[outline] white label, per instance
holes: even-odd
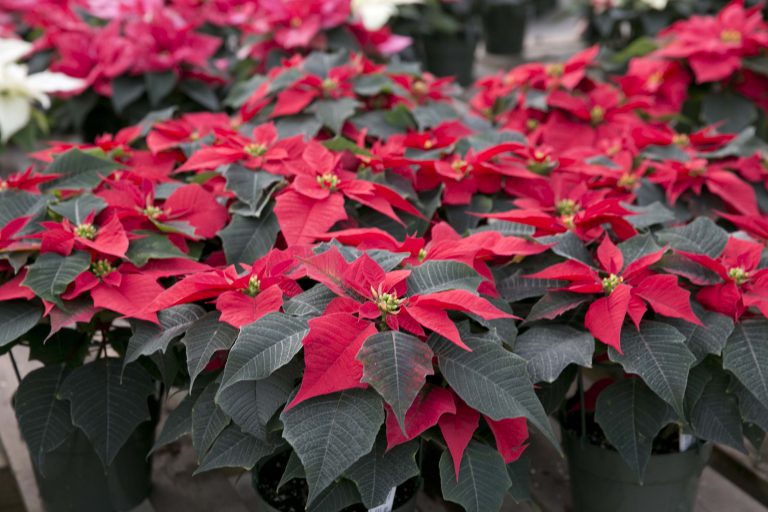
[[[389,492],[386,500],[383,504],[368,510],[370,512],[391,512],[393,508],[394,501],[396,489],[394,486]]]
[[[689,434],[680,433],[679,438],[679,450],[681,453],[687,451],[695,441],[695,437]]]

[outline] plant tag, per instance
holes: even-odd
[[[394,486],[389,492],[386,500],[383,504],[369,510],[368,512],[391,512],[393,508],[394,501],[396,489]]]
[[[679,450],[681,453],[687,451],[691,446],[695,439],[693,435],[680,433],[679,438]]]

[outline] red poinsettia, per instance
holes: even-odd
[[[308,243],[323,235],[337,222],[347,219],[345,207],[345,198],[370,208],[402,224],[393,207],[415,216],[421,216],[419,211],[389,187],[369,181],[358,179],[356,174],[343,169],[340,162],[340,155],[335,155],[319,143],[309,142],[303,154],[304,166],[295,168],[296,174],[290,186],[277,196],[274,210],[283,234],[289,245],[295,245]]]
[[[731,236],[720,256],[714,258],[706,255],[680,251],[679,253],[714,272],[722,279],[721,283],[712,285],[706,282],[700,283],[704,285],[695,298],[708,309],[722,313],[737,320],[746,313],[749,308],[756,307],[764,316],[768,317],[768,269],[759,267],[764,247],[762,244]],[[686,275],[690,280],[696,277]]]
[[[745,10],[743,0],[734,0],[715,16],[695,16],[678,22],[660,33],[661,38],[668,38],[668,43],[655,54],[659,56],[686,60],[693,71],[698,83],[712,82],[727,79],[741,68],[742,58],[756,55],[768,45],[768,28],[762,19],[760,4]]]
[[[625,318],[628,314],[637,328],[650,305],[656,313],[675,318],[680,318],[696,324],[701,324],[691,308],[688,291],[680,287],[676,276],[655,273],[648,268],[660,260],[666,250],[662,249],[625,263],[623,254],[606,235],[597,249],[596,254],[600,268],[596,269],[576,260],[569,260],[528,276],[532,278],[565,280],[571,282],[561,290],[585,294],[604,294],[589,306],[585,319],[585,326],[599,340],[621,351],[620,334]]]
[[[97,255],[106,255],[120,258],[124,257],[129,245],[129,241],[125,231],[117,215],[113,212],[103,212],[99,216],[101,222],[96,223],[96,212],[91,212],[80,224],[74,225],[65,217],[61,222],[47,221],[39,223],[46,229],[41,234],[31,235],[30,238],[41,238],[41,252],[54,252],[66,256],[75,249],[88,251]]]
[[[245,273],[239,273],[233,265],[222,269],[211,269],[188,276],[155,296],[146,309],[151,312],[160,311],[174,305],[210,299],[215,299],[216,308],[221,312],[221,321],[226,322],[238,328],[256,321],[267,313],[279,311],[283,304],[283,295],[293,296],[301,292],[301,288],[289,277],[289,271],[294,265],[294,258],[289,252],[274,250],[247,267]]]

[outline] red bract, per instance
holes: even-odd
[[[481,214],[482,217],[520,223],[536,227],[538,234],[549,235],[572,231],[585,241],[591,241],[599,237],[604,231],[603,224],[609,224],[621,239],[631,238],[637,232],[625,218],[633,213],[620,205],[620,199],[606,199],[607,190],[590,190],[585,182],[577,177],[560,174],[554,174],[547,180],[530,180],[518,182],[508,186],[508,192],[519,197],[514,202],[518,209],[500,213]]]
[[[290,253],[274,250],[248,267],[245,273],[239,274],[233,265],[222,269],[212,269],[190,275],[154,297],[147,307],[150,312],[160,311],[175,305],[210,299],[215,299],[216,307],[221,313],[221,320],[238,328],[256,321],[267,313],[279,311],[283,303],[283,295],[294,296],[302,290],[287,275],[294,265],[294,260]]]
[[[74,225],[66,218],[59,222],[47,221],[40,224],[46,229],[42,234],[31,236],[41,239],[41,252],[54,252],[65,256],[70,254],[74,249],[86,250],[96,255],[105,255],[124,258],[129,245],[129,241],[125,231],[116,214],[112,213],[108,214],[103,213],[99,216],[101,223],[95,223],[95,215],[92,211],[79,225]]]
[[[43,174],[35,173],[31,167],[22,172],[12,174],[5,179],[0,178],[0,192],[7,190],[17,190],[38,193],[40,193],[39,186],[48,182],[55,180],[59,177],[54,174]]]
[[[729,78],[734,72],[741,68],[742,58],[758,54],[761,48],[768,46],[768,29],[762,19],[759,5],[745,10],[742,0],[737,0],[732,2],[716,16],[693,16],[689,19],[678,22],[661,33],[661,37],[668,37],[670,42],[655,54],[662,57],[686,59],[695,74],[696,80],[700,83],[717,81]]]
[[[286,241],[291,245],[305,244],[313,241],[327,232],[334,224],[347,218],[345,207],[345,198],[372,209],[402,224],[393,207],[415,216],[421,216],[420,212],[393,190],[386,186],[373,182],[357,179],[356,174],[342,169],[338,157],[316,142],[310,142],[303,154],[305,166],[295,168],[296,173],[291,185],[277,196],[274,210]]]
[[[657,314],[701,324],[691,308],[688,291],[680,287],[675,276],[658,274],[650,271],[649,267],[660,260],[666,249],[643,256],[634,261],[625,263],[622,253],[606,235],[597,250],[597,258],[600,268],[597,270],[579,261],[571,260],[550,267],[527,277],[533,278],[565,280],[571,283],[562,290],[586,294],[606,294],[589,305],[585,320],[585,326],[596,338],[620,351],[620,333],[625,318],[628,314],[638,329],[649,304]]]
[[[203,112],[187,114],[178,119],[155,123],[147,137],[147,146],[154,153],[178,148],[181,144],[196,142],[211,134],[216,130],[223,130],[231,127],[230,118],[225,114],[220,114]]]
[[[455,325],[448,316],[447,311],[457,311],[471,313],[485,319],[514,318],[513,316],[500,310],[478,295],[466,290],[450,289],[424,294],[409,295],[406,280],[410,270],[398,270],[385,273],[378,264],[365,254],[349,264],[335,247],[306,260],[305,265],[309,277],[327,286],[339,296],[328,307],[328,311],[344,311],[357,314],[360,318],[373,319],[378,318],[382,328],[407,331],[418,336],[425,336],[424,327],[437,333],[463,348],[469,350],[462,340]]]
[[[677,251],[684,256],[716,273],[723,281],[719,284],[703,286],[696,296],[697,300],[708,309],[725,314],[737,320],[747,312],[749,308],[754,307],[768,318],[768,269],[759,268],[764,246],[758,243],[734,237],[730,237],[722,253],[716,258],[701,254]]]

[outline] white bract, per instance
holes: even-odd
[[[372,31],[380,29],[385,26],[389,19],[396,14],[398,5],[419,3],[423,0],[352,0],[351,7],[353,12],[362,22],[365,28]]]
[[[32,104],[36,102],[43,108],[48,108],[51,104],[47,93],[72,91],[82,88],[85,84],[82,80],[74,78],[64,74],[45,71],[30,75],[26,66],[15,62],[31,50],[32,45],[24,41],[11,39],[0,39],[0,142],[5,143],[13,135],[25,127],[30,120]]]

